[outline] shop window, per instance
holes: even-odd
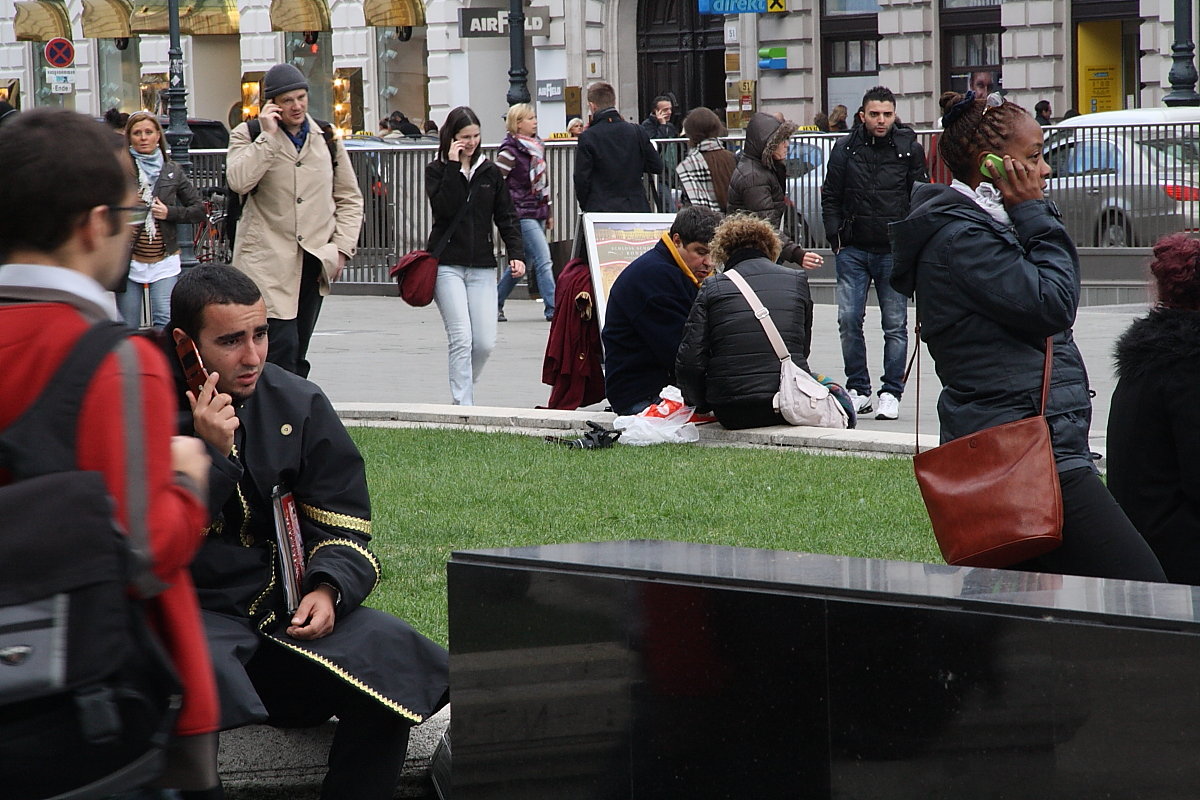
[[[384,118],[394,111],[399,111],[418,123],[428,116],[427,46],[424,28],[414,28],[406,33],[402,28],[376,28],[376,47],[378,70],[378,93],[377,106],[379,118]],[[378,120],[365,120],[364,124],[374,129]]]
[[[825,0],[823,6],[821,52],[824,76],[825,111],[829,112],[839,105],[846,106],[852,119],[866,91],[878,84],[878,3],[855,0]]]
[[[153,110],[155,105],[145,105],[140,91],[141,77],[140,72],[139,37],[135,36],[124,40],[127,44],[123,49],[118,47],[116,39],[105,38],[95,39],[98,64],[100,103],[101,110],[116,108],[127,113],[142,109]]]
[[[961,9],[1000,6],[1002,0],[942,0],[941,5],[942,9]]]
[[[47,79],[45,71],[48,65],[43,55],[44,42],[26,42],[28,50],[25,63],[33,65],[33,100],[30,107],[43,107],[74,108],[74,93],[54,93]]]
[[[964,92],[970,89],[983,94],[1002,90],[1000,3],[981,0],[941,0],[942,53],[943,57],[943,89]]]
[[[285,45],[286,61],[296,67],[307,79],[309,86],[309,114],[315,118],[328,121],[332,121],[334,115],[332,50],[330,39],[331,33],[327,32],[285,32]]]

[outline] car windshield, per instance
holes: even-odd
[[[800,177],[814,171],[823,164],[825,157],[824,150],[818,145],[808,142],[793,140],[789,144],[787,154],[786,168],[788,177]]]
[[[1157,160],[1168,160],[1176,162],[1180,165],[1195,165],[1200,166],[1200,136],[1181,136],[1174,137],[1145,140],[1137,142],[1147,155]]]

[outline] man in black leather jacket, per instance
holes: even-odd
[[[581,209],[586,212],[638,212],[647,213],[651,211],[641,174],[660,175],[663,170],[662,160],[643,127],[623,120],[616,107],[615,91],[608,82],[589,85],[587,92],[587,104],[592,115],[589,127],[578,137],[574,177],[576,195]]]
[[[886,225],[904,218],[909,212],[909,196],[915,182],[929,182],[924,151],[911,128],[896,123],[894,94],[885,87],[874,87],[865,94],[857,125],[834,146],[822,191],[822,208],[825,231],[836,257],[838,316],[847,387],[859,413],[872,411],[871,380],[867,365],[863,326],[868,290],[874,282],[884,330],[884,370],[878,404],[877,419],[896,419],[904,387],[903,375],[907,338],[907,308],[905,299],[890,286],[892,254]]]

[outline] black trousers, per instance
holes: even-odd
[[[1010,567],[1020,570],[1050,573],[1158,582],[1166,582],[1165,573],[1149,545],[1129,520],[1099,477],[1089,468],[1084,467],[1059,474],[1063,503],[1063,545],[1054,551]]]
[[[411,723],[388,709],[328,670],[269,641],[262,644],[245,668],[270,715],[268,724],[279,727],[311,727],[321,724],[334,715],[338,720],[328,758],[328,770],[322,785],[321,800],[390,800],[394,795],[406,754]],[[183,800],[222,800],[224,792],[220,788],[206,792],[181,792]]]
[[[294,319],[269,318],[269,348],[266,360],[307,379],[311,366],[306,358],[311,338],[316,326],[323,300],[319,290],[321,272],[323,268],[320,260],[310,253],[304,252],[297,315]]]

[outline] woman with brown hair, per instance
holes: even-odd
[[[729,182],[736,165],[736,157],[719,142],[728,132],[725,126],[710,108],[698,107],[687,114],[683,124],[691,149],[688,154],[675,168],[683,188],[681,205],[697,205],[724,213],[728,210],[728,196]]]
[[[1081,294],[1078,254],[1058,215],[1042,194],[1050,169],[1042,157],[1043,132],[1026,110],[995,93],[986,97],[948,92],[940,100],[944,114],[938,152],[955,178],[951,185],[917,184],[908,218],[889,227],[895,260],[891,283],[898,292],[916,298],[919,335],[927,346],[943,388],[937,404],[943,442],[1039,414],[1047,338],[1052,339],[1052,374],[1045,411],[1062,494],[1062,545],[1047,554],[1012,565],[1012,569],[1087,576],[1159,581],[1166,579],[1156,557],[1106,489],[1093,463],[1089,438],[1091,405],[1086,367],[1071,332]]]
[[[1146,317],[1136,320],[1116,343],[1115,353],[1118,382],[1112,396],[1107,431],[1108,488],[1156,553],[1170,581],[1200,586],[1200,444],[1200,415],[1194,401],[1200,390],[1200,241],[1180,232],[1161,239],[1153,248],[1154,259],[1150,267],[1157,303]]]
[[[675,376],[686,403],[704,411],[711,410],[725,428],[735,429],[787,424],[772,402],[780,387],[780,362],[757,317],[736,285],[728,277],[714,275],[703,282],[691,309],[676,358]],[[782,244],[772,224],[750,214],[736,214],[725,219],[714,232],[710,256],[727,271],[736,268],[767,309],[796,365],[807,372],[812,318],[812,306],[805,272],[776,264]],[[817,267],[823,259],[814,252],[803,257]]]
[[[123,317],[129,326],[139,328],[142,317],[143,291],[149,292],[152,326],[163,329],[170,319],[170,295],[181,269],[177,223],[199,223],[205,216],[203,201],[184,170],[167,156],[163,130],[157,116],[147,111],[138,111],[129,115],[124,128],[124,135],[136,168],[139,196],[149,207],[149,216],[136,235],[124,293],[118,294],[118,302]]]

